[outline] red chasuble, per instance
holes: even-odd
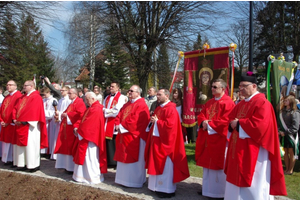
[[[40,126],[41,142],[40,144],[41,148],[47,148],[48,146],[48,142],[46,124],[43,101],[38,91],[33,91],[28,97],[26,94],[21,97],[18,102],[13,112],[13,119],[17,119],[16,120],[21,122],[38,121]],[[16,138],[14,138],[15,144],[19,146],[27,146],[29,129],[30,124],[22,125],[23,124],[16,126]]]
[[[169,102],[163,107],[159,106],[155,109],[154,113],[158,118],[157,125],[160,137],[153,136],[153,129],[154,125],[151,127],[146,145],[145,152],[145,159],[146,163],[145,166],[148,170],[148,174],[153,175],[159,175],[163,174],[164,169],[167,156],[169,156],[174,165],[173,172],[173,183],[179,182],[189,177],[189,172],[187,160],[182,133],[181,125],[180,120],[178,113],[176,109],[176,104]]]
[[[64,112],[65,114],[66,112],[68,116],[72,124],[73,125],[68,125],[67,122],[67,118],[63,118],[62,122],[61,120],[60,128],[58,136],[54,153],[56,154],[59,153],[59,154],[72,155],[73,146],[76,138],[73,132],[74,128],[74,126],[78,126],[83,115],[86,109],[86,108],[85,104],[81,98],[77,97],[68,107]]]
[[[12,121],[12,116],[13,110],[18,101],[18,99],[23,95],[19,92],[21,91],[17,91],[12,95],[8,95],[5,97],[1,106],[0,115],[1,113],[0,119],[1,117],[1,122],[8,124],[6,127],[1,127],[0,141],[2,141],[6,143],[13,143],[13,137],[15,134],[15,126],[11,125]]]
[[[84,164],[85,157],[89,142],[93,142],[97,146],[99,147],[100,169],[102,173],[107,173],[106,146],[104,128],[103,105],[100,104],[99,101],[96,101],[86,110],[84,114],[80,123],[77,132],[83,137],[82,141],[77,138],[77,145],[75,149],[74,159],[74,163],[80,165]]]
[[[114,160],[125,163],[133,163],[138,161],[140,142],[140,138],[146,141],[147,136],[146,129],[150,119],[149,109],[144,99],[140,98],[133,103],[130,101],[125,104],[120,111],[116,119],[116,125],[120,124],[130,132],[124,133],[118,133],[116,140],[116,149],[114,157]]]
[[[108,117],[107,119],[107,123],[105,133],[107,139],[112,139],[113,137],[115,121],[116,118],[114,117]],[[113,99],[109,108],[110,109],[112,109],[118,102],[119,98],[121,95],[121,93],[119,92],[117,92],[114,97],[110,97],[112,96],[110,94],[105,100],[105,105],[107,109],[108,107],[108,105],[110,98],[113,98]]]
[[[223,95],[220,100],[211,99],[205,104],[198,117],[198,122],[199,126],[205,120],[210,120],[209,125],[212,129],[214,129],[217,133],[208,136],[208,131],[205,131],[201,128],[199,128],[198,137],[197,137],[195,153],[196,165],[215,170],[220,170],[224,168],[225,149],[226,147],[228,127],[228,116],[231,111],[235,105],[229,96]]]
[[[244,100],[237,104],[229,116],[229,122],[237,118],[239,119],[239,124],[250,137],[251,138],[240,139],[237,131],[235,129],[231,135],[226,159],[225,172],[227,175],[227,181],[239,187],[250,187],[251,185],[260,147],[262,147],[269,152],[269,159],[271,163],[270,195],[287,195],[280,154],[276,119],[272,105],[267,101],[264,94],[259,93],[253,97],[249,102],[244,101]]]

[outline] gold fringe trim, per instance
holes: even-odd
[[[192,123],[194,124],[188,124],[182,123],[182,127],[183,126],[187,128],[193,127],[198,123],[196,122]]]

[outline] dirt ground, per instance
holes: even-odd
[[[159,199],[154,192],[149,190],[146,182],[142,188],[129,188],[118,185],[114,182],[116,170],[109,168],[108,173],[104,174],[105,179],[103,183],[92,185],[78,183],[72,180],[72,175],[67,173],[62,169],[55,169],[55,161],[42,158],[41,163],[40,170],[33,173],[17,171],[9,166],[4,165],[0,160],[0,200],[13,199],[22,199],[26,200],[31,199],[48,199],[54,200],[58,199],[71,200],[87,199],[85,200],[96,199],[107,199],[111,200],[122,199]],[[201,190],[202,184],[202,178],[190,177],[189,178],[177,184],[176,196],[171,198],[173,200],[180,200],[184,199],[195,200],[202,200],[213,199],[198,195],[197,192]],[[275,200],[287,200],[288,198],[275,196]]]
[[[0,171],[0,183],[1,181],[0,190],[1,195],[0,199],[41,199],[66,199],[64,200],[72,199],[76,200],[83,199],[89,200],[94,199],[108,199],[112,200],[125,199],[135,199],[135,198],[128,196],[101,190],[101,189],[84,186],[53,179],[27,175],[27,174],[16,173],[14,172]]]

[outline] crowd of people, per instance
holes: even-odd
[[[195,155],[196,165],[203,167],[203,179],[202,190],[197,193],[201,195],[214,198],[235,199],[272,199],[274,195],[287,195],[283,174],[292,174],[297,153],[299,121],[299,115],[296,109],[295,98],[287,96],[281,109],[281,114],[283,129],[278,129],[275,114],[272,106],[266,99],[264,94],[258,92],[255,76],[248,75],[241,78],[238,100],[234,101],[225,93],[227,85],[223,79],[217,79],[211,82],[211,89],[213,98],[206,102],[198,117],[198,137],[187,139],[188,132],[194,130],[185,130],[182,126],[182,93],[180,89],[176,89],[170,94],[169,90],[150,87],[146,98],[141,97],[142,89],[137,85],[132,85],[125,95],[121,94],[119,82],[112,82],[103,94],[100,87],[95,86],[93,92],[86,89],[61,87],[57,84],[52,85],[47,77],[44,78],[45,86],[37,91],[34,82],[29,80],[24,83],[22,93],[18,91],[16,81],[10,80],[7,84],[6,88],[8,92],[2,103],[0,111],[1,130],[0,139],[2,143],[2,161],[20,171],[34,172],[40,169],[40,156],[55,161],[55,168],[65,169],[66,173],[71,174],[74,181],[91,184],[97,184],[104,181],[107,168],[116,168],[115,182],[126,187],[141,188],[147,180],[145,175],[148,174],[148,188],[153,191],[161,198],[169,198],[175,196],[176,184],[190,176],[184,142],[196,142]],[[282,136],[286,154],[284,158],[286,169],[283,173],[280,154],[278,134]]]

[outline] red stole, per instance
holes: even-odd
[[[19,102],[17,106],[16,107],[16,113],[13,113],[13,118],[17,119],[16,120],[21,122],[38,121],[40,126],[41,141],[40,146],[41,144],[41,148],[47,148],[48,146],[48,140],[47,135],[46,122],[44,110],[43,101],[38,91],[33,91],[28,97],[26,94],[22,97],[21,97]],[[16,126],[16,144],[19,146],[27,146],[28,139],[29,125],[30,124],[22,125],[23,124]]]
[[[102,173],[107,173],[106,145],[104,129],[104,125],[103,106],[97,101],[90,106],[85,112],[80,123],[77,132],[83,137],[82,141],[77,138],[77,144],[75,145],[74,162],[79,165],[83,165],[84,163],[87,147],[88,149],[88,142],[92,142],[99,147],[100,169]]]
[[[225,151],[227,139],[228,125],[228,116],[231,111],[235,105],[229,96],[223,95],[220,100],[211,99],[205,104],[198,117],[198,122],[199,126],[205,120],[211,120],[209,123],[210,127],[214,129],[217,133],[208,136],[208,131],[203,131],[203,129],[199,128],[195,152],[196,165],[215,170],[220,170],[224,168]]]
[[[239,118],[239,124],[250,137],[251,138],[240,139],[236,130],[232,132],[230,139],[224,172],[227,174],[227,181],[239,187],[249,187],[251,186],[260,146],[269,151],[269,159],[271,162],[271,169],[270,192],[271,195],[287,195],[282,166],[279,149],[279,144],[276,119],[272,105],[266,100],[264,94],[259,93],[253,97],[249,102],[241,101],[232,111],[229,116],[229,122],[236,118]]]
[[[173,163],[173,183],[179,182],[189,177],[189,172],[187,160],[182,133],[181,125],[180,120],[178,113],[176,109],[176,104],[169,102],[163,107],[159,106],[155,109],[154,114],[158,117],[157,126],[160,135],[159,137],[153,136],[153,131],[154,125],[151,127],[146,145],[145,152],[145,166],[148,170],[148,174],[153,175],[162,175],[167,157],[168,155]]]
[[[149,109],[144,99],[140,98],[133,103],[130,101],[125,104],[120,111],[116,119],[116,125],[121,124],[125,129],[130,132],[124,133],[118,133],[116,140],[116,151],[114,156],[114,160],[125,163],[133,163],[138,161],[139,153],[140,142],[140,138],[146,141],[147,135],[146,130],[148,123],[150,119]]]
[[[6,122],[4,123],[9,124],[5,127],[3,127],[1,128],[0,141],[2,141],[8,143],[13,143],[13,138],[15,134],[15,126],[11,125],[12,121],[12,115],[14,107],[18,101],[18,99],[23,95],[19,92],[21,91],[17,91],[12,95],[7,95],[4,99],[2,104],[0,114],[1,112],[1,121]]]
[[[105,133],[106,138],[108,139],[112,139],[114,131],[115,117],[108,117],[107,119],[107,123]],[[113,99],[109,108],[110,109],[114,107],[118,102],[119,98],[121,95],[120,91],[119,93],[118,91],[113,98]],[[108,108],[108,104],[111,97],[111,95],[110,95],[106,98],[105,103],[106,108]]]

